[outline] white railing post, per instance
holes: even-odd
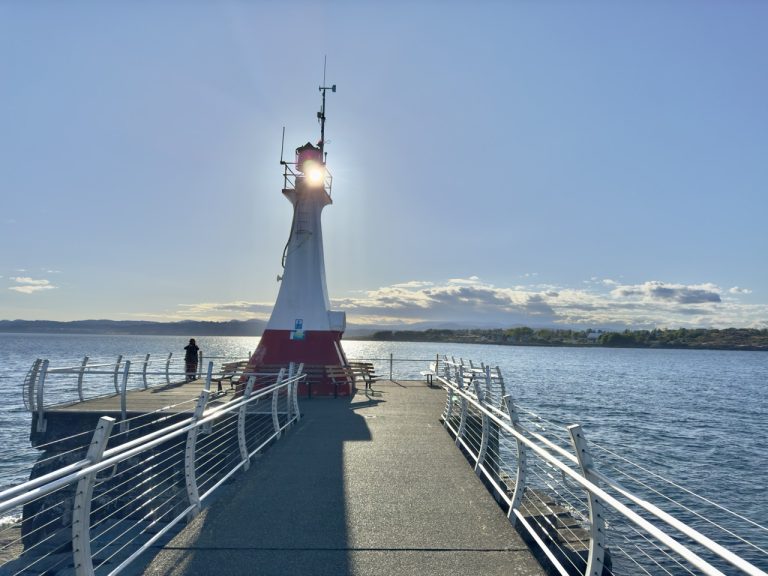
[[[289,426],[292,421],[293,415],[293,387],[297,384],[296,380],[289,383],[287,390],[287,421],[289,424]],[[287,377],[289,381],[293,380],[294,376],[294,372],[295,366],[293,362],[290,362],[288,368],[288,373]]]
[[[271,402],[273,424],[277,439],[281,438],[281,431],[278,413],[278,398],[280,390],[279,386],[275,388],[272,394],[272,404]],[[284,378],[285,368],[281,368],[277,378],[276,383],[278,385],[282,383]]]
[[[187,432],[185,451],[185,461],[184,465],[186,490],[189,502],[193,508],[189,514],[189,520],[200,513],[201,505],[197,483],[195,464],[196,441],[199,429],[199,426],[195,426]],[[202,417],[209,395],[209,390],[203,390],[198,399],[191,422],[195,423]]]
[[[513,512],[519,511],[525,490],[527,471],[526,454],[525,445],[520,439],[516,438],[517,452],[517,466],[514,490],[511,499],[510,508],[507,515],[513,525],[517,523],[517,518]],[[516,407],[510,394],[503,396],[503,402],[509,415],[513,429],[522,435],[522,429]]]
[[[171,360],[174,352],[170,352],[166,361],[165,370],[166,379],[166,383],[169,384],[171,383],[170,378],[170,368]]]
[[[38,415],[36,428],[37,432],[44,432],[46,429],[46,421],[44,415],[44,393],[45,381],[50,360],[44,359],[37,380],[37,398],[36,402],[37,414]]]
[[[456,444],[459,445],[460,441],[463,437],[466,429],[466,424],[468,409],[468,402],[465,396],[463,394],[460,399],[461,405],[460,421],[455,440]],[[460,380],[459,383],[463,389],[464,371],[463,365],[459,367]]]
[[[288,422],[290,422],[293,417],[293,388],[296,384],[296,382],[291,382],[288,386],[287,395],[288,393],[288,409],[287,407],[288,413]],[[288,380],[292,380],[294,376],[295,364],[292,362],[288,362]]]
[[[150,358],[150,354],[146,354],[143,364],[142,372],[143,388],[146,389],[148,388],[147,377],[147,370]]]
[[[505,382],[500,370],[499,366],[496,366],[495,370],[496,370],[498,380],[500,384],[500,393],[502,398],[506,395],[505,384]]]
[[[29,379],[26,383],[26,390],[23,391],[25,404],[32,414],[35,412],[35,404],[36,386],[40,373],[43,360],[39,358],[35,360],[29,373]]]
[[[301,420],[301,415],[299,407],[298,398],[298,388],[299,380],[302,375],[303,371],[304,363],[300,363],[294,377],[298,378],[294,384],[293,393],[293,397],[294,409],[297,421]]]
[[[214,366],[213,361],[209,361],[207,369],[205,382],[204,386],[205,390],[210,391],[212,380],[212,375]],[[199,373],[202,375],[202,372]]]
[[[393,382],[393,353],[390,353],[389,358],[389,380]]]
[[[602,503],[593,493],[588,491],[588,499],[590,522],[590,538],[589,553],[585,576],[601,576],[603,571],[605,544],[605,523]],[[583,475],[586,479],[594,484],[598,483],[597,478],[593,472],[593,461],[588,449],[581,425],[575,424],[567,427],[570,434],[575,453]]]
[[[462,385],[462,380],[463,378],[460,373],[460,365],[457,363],[453,363],[453,378],[456,384],[457,389],[461,389]]]
[[[243,471],[248,471],[250,464],[250,460],[247,448],[247,442],[245,434],[245,424],[247,408],[247,404],[244,403],[239,409],[238,418],[238,442],[242,463],[243,461]],[[251,395],[255,381],[255,377],[251,376],[248,380],[243,395],[244,400],[247,400]]]
[[[474,470],[478,476],[482,474],[481,467],[486,457],[489,440],[490,430],[490,419],[484,411],[482,413],[482,427],[481,440],[476,463]],[[485,408],[487,404],[486,399],[488,395],[487,393],[483,392],[479,381],[475,380],[475,390],[479,404]]]
[[[119,355],[115,364],[114,370],[114,374],[113,378],[115,391],[119,394],[119,384],[118,379],[119,371],[123,356]]]
[[[120,404],[121,410],[120,433],[128,432],[129,424],[127,421],[127,386],[131,363],[130,360],[126,360],[123,374],[122,383],[120,389]]]
[[[444,412],[444,423],[447,428],[453,412],[454,398],[454,387],[449,385],[448,387],[447,394],[446,406]],[[450,371],[446,362],[446,378],[450,384],[452,383]]]
[[[210,393],[212,380],[213,366],[213,362],[209,361],[204,387],[204,390],[209,394],[208,398],[210,398]],[[212,432],[214,423],[213,421],[209,421],[202,426],[201,432],[204,434],[209,434]]]
[[[80,369],[78,375],[78,396],[81,403],[84,399],[83,390],[83,382],[85,369],[89,359],[89,357],[85,356],[81,364]]]
[[[94,572],[91,550],[90,531],[90,516],[93,491],[96,478],[96,472],[84,476],[78,481],[73,505],[72,524],[72,547],[75,576],[93,576]],[[114,418],[103,416],[99,420],[85,458],[92,464],[98,463],[101,459],[106,446],[114,423]]]

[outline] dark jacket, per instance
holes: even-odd
[[[190,344],[185,347],[185,362],[197,362],[198,358],[198,353],[200,349],[196,344]]]

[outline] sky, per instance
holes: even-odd
[[[757,1],[354,1],[29,2],[0,0],[0,319],[226,320],[268,317],[277,294],[281,257],[291,223],[291,206],[281,194],[280,145],[284,126],[286,151],[320,137],[316,118],[326,57],[326,82],[339,88],[328,95],[326,136],[333,202],[322,214],[327,280],[333,308],[346,311],[349,324],[393,325],[448,322],[481,326],[541,326],[575,328],[768,327],[768,75],[766,71],[768,3]]]

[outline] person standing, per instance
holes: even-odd
[[[196,379],[198,364],[199,352],[200,348],[197,346],[194,338],[191,338],[187,346],[184,347],[185,353],[185,363],[186,381],[190,382]]]

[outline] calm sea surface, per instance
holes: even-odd
[[[767,412],[768,402],[768,353],[753,352],[511,347],[472,345],[344,341],[344,347],[350,359],[380,359],[378,373],[389,375],[389,356],[416,361],[394,361],[395,378],[415,378],[437,354],[446,354],[500,366],[516,403],[558,423],[581,423],[589,440],[612,449],[705,496],[764,524],[768,515],[765,472],[768,468]],[[0,487],[26,479],[25,469],[33,463],[38,453],[29,447],[30,415],[24,408],[21,391],[25,375],[36,357],[49,358],[52,367],[75,366],[86,356],[113,360],[119,355],[181,355],[188,338],[159,336],[0,335],[0,483]],[[206,337],[197,339],[205,355],[244,358],[257,346],[258,338],[232,337]]]

